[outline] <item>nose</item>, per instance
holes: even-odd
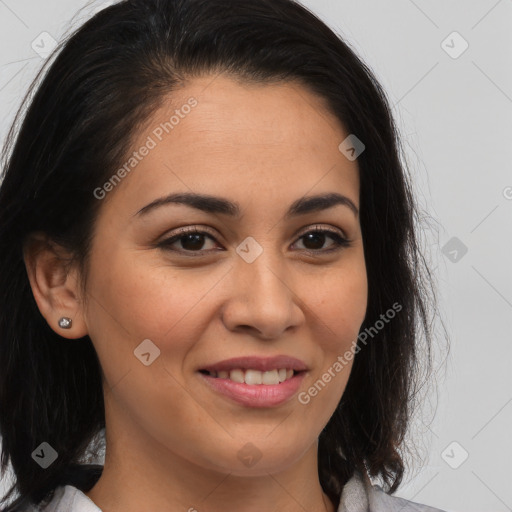
[[[222,315],[224,325],[231,331],[248,332],[261,339],[271,340],[279,338],[285,331],[296,329],[304,320],[304,316],[300,298],[296,289],[297,283],[285,269],[285,265],[277,263],[275,259],[266,256],[264,251],[254,262],[248,263],[241,259],[237,261],[228,278],[231,292],[223,308]]]

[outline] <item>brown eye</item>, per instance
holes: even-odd
[[[350,245],[350,241],[338,234],[338,233],[331,230],[321,229],[315,229],[303,234],[300,238],[304,240],[303,243],[307,252],[317,252],[324,253],[339,249],[342,247],[346,247]],[[334,242],[329,249],[322,249],[325,243],[328,238],[335,241]]]
[[[180,233],[162,241],[158,246],[167,249],[174,245],[178,242],[181,243],[181,248],[173,249],[169,250],[175,250],[179,252],[200,252],[208,249],[204,249],[205,242],[205,238],[209,238],[211,240],[215,240],[211,235],[206,232],[193,229],[191,230],[183,231]]]
[[[157,247],[176,252],[181,253],[186,256],[200,256],[204,253],[213,250],[204,248],[206,238],[216,242],[214,236],[207,232],[199,230],[196,228],[187,228],[181,230],[176,234],[160,242]],[[342,236],[338,232],[328,229],[321,229],[317,228],[300,235],[299,240],[303,240],[304,250],[310,254],[319,255],[339,250],[343,247],[349,247],[351,242]],[[327,249],[323,248],[328,239],[335,241]],[[181,247],[173,248],[180,242]]]

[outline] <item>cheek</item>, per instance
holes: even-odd
[[[97,305],[104,308],[103,316],[111,316],[111,320],[131,331],[132,335],[138,337],[148,337],[149,332],[161,335],[169,331],[198,306],[205,295],[219,281],[209,272],[199,269],[183,270],[163,263],[161,258],[157,261],[141,251],[120,251],[115,253],[102,265],[97,264],[95,273],[91,280],[90,288],[100,303]]]
[[[213,290],[218,279],[205,272],[192,272],[184,278],[177,278],[179,272],[185,274],[185,270],[176,270],[168,266],[148,264],[147,254],[114,251],[99,264],[100,258],[92,262],[89,287],[91,291],[87,316],[90,336],[93,341],[108,380],[116,381],[134,366],[140,364],[134,355],[134,350],[146,339],[151,340],[160,350],[166,365],[171,371],[179,365],[208,320],[208,315],[205,311],[205,296],[209,290]]]
[[[320,338],[324,344],[325,351],[331,353],[342,353],[357,337],[366,313],[367,303],[367,278],[364,266],[359,266],[350,271],[329,274],[324,281],[323,286],[315,286],[315,292],[312,305],[313,312],[318,318],[318,322],[325,327],[325,335]]]
[[[337,406],[345,390],[352,368],[355,355],[353,353],[361,325],[365,317],[367,304],[367,279],[364,264],[348,266],[341,271],[333,272],[320,279],[316,276],[310,281],[317,283],[314,294],[310,295],[310,323],[313,327],[312,339],[315,343],[320,363],[316,371],[305,380],[304,391],[299,397],[299,401],[305,409],[305,414],[320,429],[326,424]]]
[[[96,265],[90,275],[90,288],[94,294],[87,314],[90,319],[90,336],[95,346],[106,381],[106,402],[117,417],[127,414],[158,438],[165,439],[172,444],[179,445],[189,435],[193,439],[191,425],[202,425],[204,421],[204,411],[188,389],[182,373],[182,366],[188,352],[194,345],[208,320],[204,299],[206,291],[214,288],[215,280],[205,272],[190,279],[177,279],[178,272],[169,267],[149,265],[148,258],[127,253],[126,258],[113,251],[103,265]],[[160,351],[159,355],[146,367],[133,352],[146,339],[151,340]],[[185,433],[179,425],[187,425]],[[168,425],[175,425],[171,433]]]

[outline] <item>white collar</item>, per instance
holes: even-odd
[[[395,512],[399,510],[403,512],[444,512],[444,511],[397,497],[388,495],[380,486],[372,484],[367,474],[362,475],[356,471],[351,479],[344,486],[337,512]],[[47,505],[27,512],[101,512],[103,511],[84,493],[74,486],[67,485],[58,487]]]

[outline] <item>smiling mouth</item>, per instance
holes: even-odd
[[[255,385],[278,385],[291,379],[296,375],[303,373],[305,371],[299,371],[287,368],[274,369],[269,371],[262,371],[251,369],[238,368],[227,371],[216,371],[200,370],[201,373],[210,377],[229,380],[240,384]]]

